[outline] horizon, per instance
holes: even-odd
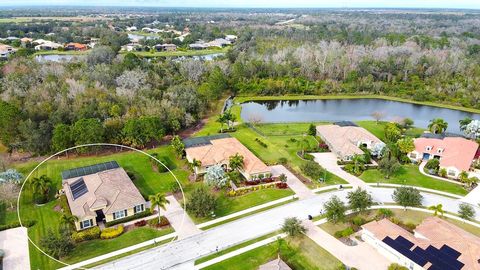
[[[0,1],[0,7],[19,7],[23,8],[46,7],[61,7],[65,6],[70,7],[113,7],[164,8],[225,8],[246,9],[250,8],[267,9],[273,8],[284,9],[290,9],[295,8],[300,9],[305,8],[328,9],[360,9],[364,8],[371,9],[446,9],[459,10],[463,9],[480,10],[480,2],[473,0],[460,0],[453,3],[447,0],[432,1],[430,0],[423,1],[407,0],[402,1],[398,0],[391,1],[373,0],[328,1],[323,0],[319,1],[309,0],[299,0],[292,4],[292,2],[287,0],[279,0],[273,5],[267,0],[232,0],[227,3],[220,0],[209,0],[205,1],[189,0],[166,0],[161,2],[154,0],[105,0],[100,2],[93,0],[85,0],[81,2],[70,0],[57,0],[45,2],[40,0],[21,0],[19,1],[11,0]]]

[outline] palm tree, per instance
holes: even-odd
[[[428,207],[429,210],[433,210],[434,212],[434,216],[436,216],[440,213],[442,217],[444,215],[445,211],[443,209],[443,205],[441,204],[437,204],[439,205],[435,205]]]
[[[43,196],[47,195],[49,190],[52,183],[52,180],[48,177],[45,175],[41,175],[43,176],[33,178],[30,183],[30,185],[32,189],[34,194]]]
[[[237,153],[234,155],[229,157],[229,167],[232,171],[234,170],[243,169],[244,165],[244,157],[242,156]]]
[[[149,200],[151,204],[152,205],[150,207],[152,211],[155,208],[157,208],[158,214],[159,224],[161,221],[160,208],[164,210],[166,210],[166,205],[170,203],[166,198],[164,194],[160,193],[157,193],[157,194],[149,196]]]
[[[228,119],[227,119],[225,114],[221,113],[223,114],[220,114],[216,121],[221,124],[221,133],[223,133],[223,126],[226,122],[227,124]]]
[[[223,112],[223,117],[224,117],[227,124],[227,128],[230,129],[233,125],[233,124],[236,119],[236,117],[233,113],[232,114],[230,110]]]
[[[306,150],[310,145],[309,141],[305,138],[304,138],[299,141],[298,140],[298,144],[301,149],[302,153],[302,158],[304,155]]]
[[[67,214],[64,213],[60,218],[60,225],[62,228],[66,228],[71,229],[75,227],[75,222],[79,221],[78,220],[78,218],[76,216]]]
[[[190,164],[191,168],[192,169],[194,173],[195,178],[196,180],[197,176],[196,168],[201,167],[201,161],[197,160],[198,159],[193,159],[192,163]]]
[[[352,158],[353,167],[354,171],[355,174],[359,174],[363,171],[364,167],[364,157],[361,155],[354,155]]]
[[[459,174],[459,178],[460,182],[466,184],[467,186],[469,181],[468,174],[466,171],[463,171]]]
[[[444,119],[439,118],[435,118],[435,119],[430,120],[428,127],[430,131],[431,132],[435,134],[440,134],[446,131],[447,127],[448,127],[448,123],[443,120]]]

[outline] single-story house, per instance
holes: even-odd
[[[132,26],[130,27],[126,27],[126,31],[137,31],[137,27],[136,26]]]
[[[14,54],[17,50],[12,47],[13,46],[2,44],[0,44],[0,58],[4,58],[3,59],[7,58],[12,54]]]
[[[290,268],[278,255],[278,258],[260,266],[258,269],[259,270],[292,270],[291,266]]]
[[[122,50],[130,52],[131,51],[142,51],[142,46],[137,42],[133,42],[122,46]]]
[[[75,224],[77,230],[82,230],[94,226],[103,221],[109,222],[131,216],[137,213],[145,211],[146,207],[146,202],[123,168],[121,168],[116,161],[107,162],[73,169],[62,172],[62,179],[63,191],[66,196],[72,214],[78,218]]]
[[[365,153],[359,148],[363,146],[370,150],[374,156],[379,155],[385,145],[381,140],[365,129],[354,124],[355,123],[345,121],[343,122],[339,122],[327,125],[320,125],[316,127],[317,134],[328,146],[333,153],[342,161],[350,161],[356,155],[362,155]]]
[[[87,45],[78,43],[69,43],[65,45],[65,49],[68,50],[83,51],[87,50]]]
[[[57,49],[61,47],[63,47],[63,45],[61,44],[49,41],[47,41],[45,42],[40,44],[36,46],[35,45],[35,50],[39,51],[40,50],[53,50]]]
[[[24,37],[20,39],[21,43],[22,44],[24,45],[28,43],[32,43],[33,41],[33,39],[32,38]]]
[[[421,137],[414,140],[415,149],[407,155],[413,162],[418,162],[435,158],[439,159],[440,164],[440,168],[444,168],[447,172],[448,177],[457,178],[462,171],[469,171],[474,160],[479,146],[477,142],[461,137],[456,137],[438,136],[434,137],[429,136],[425,137]]]
[[[386,219],[378,221],[373,221],[362,226],[362,239],[366,242],[374,247],[377,251],[390,260],[408,268],[412,270],[428,269],[457,270],[463,269],[476,270],[480,270],[480,238],[438,217],[428,217],[421,224],[416,227],[413,234],[399,226]]]
[[[227,169],[229,165],[229,158],[237,154],[243,156],[244,160],[244,166],[239,172],[248,180],[253,180],[262,176],[271,175],[271,169],[235,138],[231,137],[227,134],[221,134],[209,136],[192,138],[184,140],[186,156],[187,160],[192,164],[194,159],[201,162],[201,166],[194,169],[197,174],[204,174],[207,168],[214,165],[220,165]]]
[[[235,35],[225,35],[225,39],[230,42],[232,43],[236,41],[238,37]]]
[[[160,51],[176,51],[177,47],[175,44],[170,44],[164,43],[166,44],[158,44],[154,46],[155,50]]]

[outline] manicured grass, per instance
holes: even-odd
[[[228,269],[231,270],[247,270],[256,269],[260,266],[272,260],[276,259],[279,253],[282,259],[293,269],[311,270],[326,269],[336,269],[343,264],[329,253],[307,237],[304,237],[299,239],[289,239],[277,241],[267,245],[260,247],[208,267],[204,268],[206,270]]]
[[[167,193],[171,190],[172,185],[177,184],[174,178],[169,172],[163,173],[158,173],[153,170],[148,157],[140,153],[134,152],[122,152],[119,153],[101,156],[85,157],[65,159],[54,159],[44,163],[31,177],[36,177],[46,174],[52,179],[53,183],[52,193],[61,188],[61,172],[64,170],[114,160],[118,162],[126,171],[131,172],[135,175],[134,182],[144,197],[159,192]],[[20,212],[22,220],[28,219],[35,220],[37,223],[29,229],[28,233],[31,239],[38,244],[42,236],[44,236],[49,229],[56,231],[59,226],[59,218],[62,214],[54,210],[57,201],[52,201],[42,206],[35,206],[33,203],[33,197],[31,189],[27,183],[21,195],[21,205]],[[181,183],[186,193],[194,186],[188,180],[188,172],[183,169],[185,165],[183,161],[176,159],[170,146],[163,146],[150,152],[154,152],[169,159],[170,167]],[[32,268],[47,269],[54,269],[59,265],[40,253],[32,246],[30,248],[30,258]],[[19,164],[15,166],[20,171],[26,175],[38,164],[34,162]],[[133,244],[131,241],[138,239],[144,242],[149,234],[142,234],[137,237],[125,238],[122,242],[127,246]],[[87,259],[90,253],[82,252],[83,259]],[[91,244],[89,241],[83,245]],[[71,254],[77,254],[76,250]],[[136,231],[131,233],[135,235]]]
[[[386,125],[389,122],[381,121],[378,122],[374,121],[357,121],[356,124],[364,128],[381,140],[385,142],[386,141],[385,136],[384,130]],[[419,137],[423,133],[425,129],[414,127],[405,131],[405,135],[411,137],[415,137],[413,138]]]
[[[74,263],[82,261],[87,258],[91,258],[140,243],[152,239],[174,232],[173,228],[158,230],[146,227],[141,227],[125,233],[116,238],[107,240],[98,239],[84,242],[78,244],[75,249],[76,250],[63,260],[68,263]]]
[[[271,123],[259,124],[254,127],[262,133],[267,136],[286,136],[299,135],[303,135],[307,134],[308,129],[311,124],[317,125],[328,124],[328,122],[314,122],[310,123],[306,122],[304,123]]]
[[[401,209],[390,209],[394,214],[395,218],[401,221],[405,224],[411,223],[417,225],[419,225],[426,218],[432,216],[432,214],[420,211],[410,210],[405,211]],[[442,218],[455,225],[475,235],[480,236],[480,228],[457,220],[448,218],[443,216]],[[339,223],[335,224],[328,222],[318,226],[327,232],[332,235],[337,231],[345,229],[349,226],[347,223]],[[372,210],[364,214],[360,215],[362,217],[366,220],[374,220],[377,210]]]
[[[385,183],[407,185],[422,187],[437,190],[451,193],[459,195],[466,195],[468,192],[460,185],[455,184],[435,179],[424,175],[419,172],[418,166],[414,165],[403,165],[399,171],[393,175],[389,179],[385,179],[379,170],[375,169],[371,169],[364,171],[360,178],[366,182],[373,183]]]
[[[0,225],[11,224],[9,223],[18,222],[17,213],[15,210],[7,210],[7,205],[2,202],[0,202]]]
[[[355,95],[296,95],[274,96],[239,96],[235,98],[236,103],[241,103],[249,101],[262,100],[304,100],[327,99],[360,99],[364,98],[388,100],[415,104],[432,106],[441,108],[445,108],[462,111],[474,113],[480,113],[480,110],[472,108],[468,108],[460,106],[454,105],[431,102],[423,102],[407,99],[396,97],[380,95],[362,94]]]
[[[183,50],[171,51],[151,52],[147,51],[135,52],[131,52],[139,56],[148,57],[165,57],[186,56],[198,56],[212,54],[220,53],[224,53],[228,51],[228,47],[224,47],[226,48],[216,49],[194,50],[187,50],[183,51]]]

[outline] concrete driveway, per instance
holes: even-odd
[[[314,194],[305,184],[286,168],[282,165],[277,165],[273,166],[270,166],[272,173],[273,176],[278,176],[284,173],[287,177],[287,183],[289,187],[293,190],[299,199],[303,199],[308,198],[314,196]]]
[[[5,256],[3,260],[3,270],[21,270],[30,269],[29,251],[27,233],[27,228],[23,227],[18,227],[3,231],[0,231],[0,249],[5,250]]]
[[[337,164],[337,156],[333,153],[327,152],[325,153],[311,153],[314,157],[314,161],[316,162],[328,171],[342,178],[355,187],[360,187],[364,189],[368,189],[368,187],[361,179],[346,172]]]
[[[171,225],[175,230],[177,234],[179,239],[181,239],[197,234],[201,232],[186,212],[181,206],[179,202],[172,196],[167,196],[167,199],[170,203],[166,205],[166,211],[164,211],[165,217],[169,220]]]

